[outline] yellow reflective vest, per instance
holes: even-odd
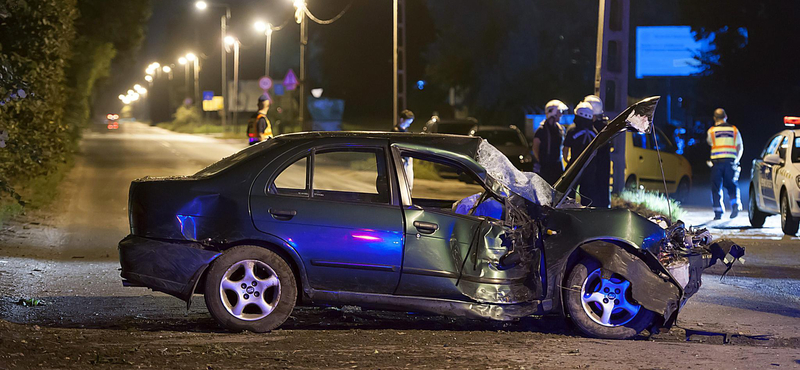
[[[271,124],[266,115],[259,112],[253,122],[253,126],[251,131],[258,135],[260,141],[263,141],[267,139],[272,137],[273,135],[271,128]],[[258,121],[263,117],[266,122],[266,126],[263,132],[258,132]]]
[[[711,139],[711,159],[737,159],[737,138],[739,135],[737,128],[731,125],[717,125],[709,128],[709,136]]]

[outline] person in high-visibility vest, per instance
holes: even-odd
[[[739,189],[737,184],[740,170],[739,163],[743,153],[743,145],[741,135],[737,128],[727,122],[727,115],[724,109],[719,108],[714,111],[714,118],[715,124],[707,131],[707,141],[711,148],[711,153],[710,157],[712,165],[711,176],[711,190],[715,220],[719,220],[724,212],[723,197],[723,188],[728,192],[732,209],[730,218],[736,218],[741,207]]]
[[[251,119],[248,123],[248,136],[250,145],[266,140],[273,137],[273,135],[270,121],[267,117],[270,105],[270,101],[268,97],[261,95],[258,100],[258,111]]]

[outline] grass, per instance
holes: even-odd
[[[9,196],[0,197],[0,226],[8,220],[13,218],[22,214],[27,210],[33,210],[42,208],[49,205],[54,201],[58,194],[60,187],[59,185],[74,165],[74,161],[70,158],[67,162],[59,165],[51,172],[45,175],[24,180],[14,184],[15,188],[22,198],[25,205],[21,205]]]
[[[639,190],[623,190],[621,193],[612,195],[611,208],[625,208],[637,213],[645,217],[650,217],[659,215],[667,217],[672,222],[679,220],[686,215],[686,211],[681,207],[680,202],[665,196],[661,193],[651,191]]]

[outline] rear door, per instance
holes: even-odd
[[[306,268],[310,287],[323,290],[392,294],[398,284],[402,259],[403,233],[403,213],[391,188],[395,177],[388,168],[386,141],[377,146],[369,141],[355,143],[351,140],[346,144],[333,144],[314,146],[305,151],[285,156],[271,164],[265,172],[269,174],[266,189],[254,189],[251,197],[252,217],[257,230],[282,238],[298,252]]]

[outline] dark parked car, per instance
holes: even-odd
[[[533,172],[533,163],[531,149],[526,139],[520,130],[514,125],[509,126],[486,126],[474,127],[470,132],[470,136],[477,136],[487,140],[491,144],[503,153],[511,162],[515,167],[523,171]]]
[[[131,184],[129,201],[131,234],[118,244],[125,285],[144,286],[179,297],[189,303],[193,293],[203,293],[210,314],[227,329],[263,332],[279,327],[297,305],[356,305],[367,308],[421,312],[497,320],[514,320],[525,316],[559,313],[569,316],[586,335],[607,338],[628,338],[645,329],[672,326],[684,302],[699,289],[702,270],[724,258],[729,267],[744,251],[730,242],[711,243],[708,233],[690,233],[679,222],[666,228],[626,210],[580,208],[566,196],[592,152],[627,127],[647,128],[657,101],[654,97],[630,108],[608,126],[552,188],[536,174],[517,171],[501,153],[481,138],[438,134],[319,132],[281,135],[241,151],[187,177],[138,179]],[[448,166],[474,179],[471,183],[440,178],[430,164]]]
[[[423,133],[438,133],[445,134],[468,135],[473,128],[478,125],[478,121],[474,118],[461,119],[443,120],[435,116],[426,123],[422,130]]]

